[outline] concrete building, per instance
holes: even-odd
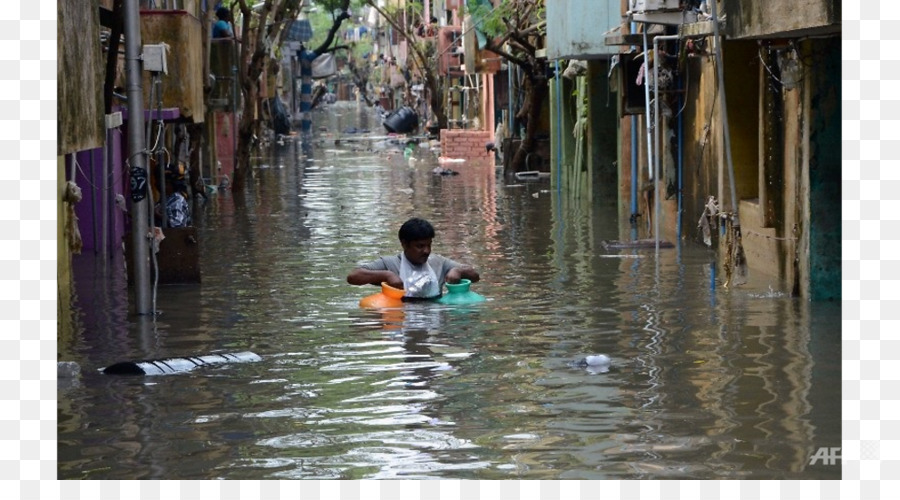
[[[604,34],[621,23],[620,0],[554,0],[546,3],[547,27],[547,57],[553,64],[558,76],[550,83],[550,153],[554,170],[551,174],[552,183],[558,183],[573,197],[591,200],[596,197],[608,199],[616,195],[617,171],[617,149],[616,130],[619,113],[619,107],[608,74],[619,48],[605,45]]]
[[[618,0],[620,25],[603,34],[590,35],[581,25],[596,26],[615,16],[598,14],[596,2],[588,0],[548,1],[548,58],[589,61],[582,81],[557,80],[560,130],[551,137],[559,142],[558,175],[569,197],[609,196],[610,164],[616,164],[617,189],[613,192],[622,218],[633,222],[632,237],[703,242],[718,249],[723,274],[729,284],[740,280],[734,272],[743,259],[750,271],[768,277],[796,295],[815,300],[840,299],[840,115],[841,111],[840,2],[833,0],[804,0],[787,4],[773,0],[723,0],[713,7],[705,2],[681,2],[674,0]],[[611,110],[600,106],[611,100],[616,101],[617,127],[607,127]],[[580,148],[570,133],[578,123],[588,143]],[[587,97],[567,106],[563,99],[573,92]],[[722,86],[715,61],[722,59]],[[614,136],[616,147],[604,142]],[[589,21],[579,22],[578,11]],[[716,13],[718,25],[709,16]]]

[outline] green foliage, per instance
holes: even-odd
[[[467,10],[476,21],[480,20],[478,29],[490,36],[495,37],[500,35],[506,31],[506,27],[502,20],[503,17],[508,17],[513,11],[513,5],[509,0],[505,0],[496,8],[484,3],[480,0],[467,0]]]
[[[351,52],[353,56],[356,60],[360,60],[364,56],[372,53],[373,49],[373,42],[370,36],[361,37],[360,41],[351,44]]]
[[[316,47],[325,41],[329,30],[340,12],[340,8],[344,0],[318,0],[314,2],[315,9],[308,12],[307,15],[313,30],[313,37],[307,44],[308,47]],[[361,10],[361,6],[365,4],[365,0],[351,0],[350,5],[350,11],[358,14]],[[356,17],[352,17],[342,23],[342,28],[339,34],[346,29],[352,29],[357,25],[357,21]],[[371,50],[371,43],[369,43],[370,48],[367,50]],[[365,53],[364,49],[361,53]]]
[[[546,18],[543,0],[503,0],[497,7],[493,7],[490,0],[467,0],[467,10],[479,25],[478,29],[492,37],[500,36],[509,30],[503,19],[511,20],[518,29],[523,29]],[[521,13],[527,11],[530,7],[530,13],[526,19],[520,19]]]

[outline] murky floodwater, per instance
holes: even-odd
[[[129,316],[126,287],[120,274],[107,272],[89,255],[76,257],[77,333],[59,340],[60,359],[80,362],[84,373],[77,383],[60,382],[58,418],[59,477],[99,479],[447,478],[506,479],[840,478],[840,465],[807,465],[818,447],[840,447],[840,306],[791,299],[758,277],[740,289],[712,288],[710,251],[691,243],[670,250],[606,251],[600,241],[629,238],[629,227],[619,228],[613,205],[588,207],[561,199],[545,180],[509,186],[491,165],[449,165],[459,176],[433,175],[436,163],[423,147],[408,161],[399,149],[345,140],[336,146],[332,137],[320,132],[308,159],[291,140],[262,159],[244,199],[222,192],[194,210],[200,238],[202,285],[160,286],[155,299],[163,314],[154,322]],[[478,266],[483,280],[472,287],[490,300],[467,308],[417,304],[385,313],[358,309],[358,300],[376,289],[346,285],[345,274],[359,262],[399,250],[396,228],[412,214],[432,220],[438,232],[433,251]],[[262,362],[211,366],[176,375],[149,377],[104,376],[95,370],[118,361],[250,350],[262,356]],[[353,105],[340,104],[316,117],[335,133],[352,126],[380,132],[376,121]],[[608,372],[570,366],[571,361],[594,352],[608,354],[613,362]]]

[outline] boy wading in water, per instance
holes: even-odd
[[[432,241],[435,236],[435,230],[428,221],[420,218],[413,218],[408,220],[400,227],[398,235],[403,251],[400,255],[383,256],[361,265],[350,272],[347,277],[347,283],[354,285],[364,285],[368,284],[380,286],[382,282],[405,291],[404,301],[424,300],[440,298],[444,283],[458,284],[461,279],[469,279],[472,283],[480,281],[480,275],[474,268],[436,254],[431,253]]]

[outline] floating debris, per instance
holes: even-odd
[[[656,241],[651,239],[644,239],[640,240],[627,241],[613,240],[604,240],[601,242],[605,249],[639,248],[655,248],[656,244]],[[660,248],[674,248],[674,245],[670,242],[661,240],[659,243]]]
[[[550,177],[550,172],[530,171],[525,171],[523,172],[516,172],[515,176],[517,180],[532,180],[545,179]]]
[[[570,363],[570,366],[587,369],[590,373],[604,373],[608,372],[611,364],[611,358],[604,354],[596,354],[594,355],[588,355]]]
[[[256,362],[261,360],[260,356],[250,352],[214,354],[194,357],[195,356],[167,358],[163,359],[119,362],[99,370],[104,374],[117,375],[162,375],[187,372],[201,366],[228,363]]]
[[[450,169],[438,166],[433,169],[433,173],[436,175],[450,176],[451,175],[458,175],[458,172],[455,171]]]

